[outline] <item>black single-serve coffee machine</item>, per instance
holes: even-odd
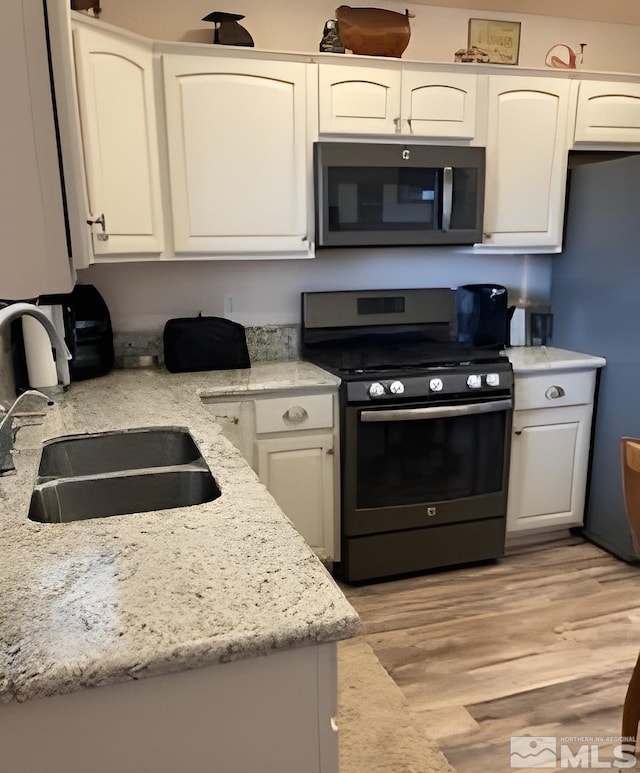
[[[509,344],[509,328],[508,293],[504,286],[493,284],[471,284],[458,287],[456,293],[457,341],[478,347],[485,347],[495,349],[502,349]]]

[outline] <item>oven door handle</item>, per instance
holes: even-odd
[[[366,410],[360,413],[360,419],[364,422],[391,422],[454,417],[498,412],[512,409],[512,399],[505,399],[490,402],[448,406],[413,408],[400,408],[370,411]]]

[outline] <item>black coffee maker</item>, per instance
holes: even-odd
[[[72,355],[69,365],[71,381],[78,381],[105,375],[111,371],[114,365],[114,356],[113,333],[109,309],[100,293],[95,286],[88,284],[76,284],[71,293],[63,295],[47,296],[40,296],[40,303],[61,304],[63,313],[66,343]]]
[[[478,347],[483,347],[500,350],[509,344],[509,331],[508,292],[504,286],[493,284],[471,284],[458,287],[456,291],[457,342],[463,343]]]

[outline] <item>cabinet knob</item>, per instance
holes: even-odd
[[[545,392],[545,397],[550,400],[557,399],[565,396],[565,390],[561,386],[551,385]]]
[[[285,411],[282,417],[284,422],[288,424],[300,424],[308,419],[309,415],[306,409],[301,406],[295,405]]]

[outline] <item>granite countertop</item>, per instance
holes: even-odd
[[[514,375],[521,375],[549,370],[579,370],[599,368],[606,366],[606,361],[603,357],[546,346],[524,346],[507,348],[505,353],[512,364]]]
[[[0,596],[0,702],[7,703],[254,656],[285,648],[349,638],[358,631],[359,618],[323,565],[286,518],[239,452],[226,439],[199,397],[287,388],[334,388],[339,380],[306,362],[260,363],[248,370],[172,375],[161,369],[115,371],[107,377],[76,383],[48,410],[36,440],[16,443],[16,475],[0,477],[2,592]],[[213,502],[185,508],[58,524],[38,524],[26,518],[43,439],[78,432],[91,432],[149,426],[181,426],[189,428],[223,493]]]

